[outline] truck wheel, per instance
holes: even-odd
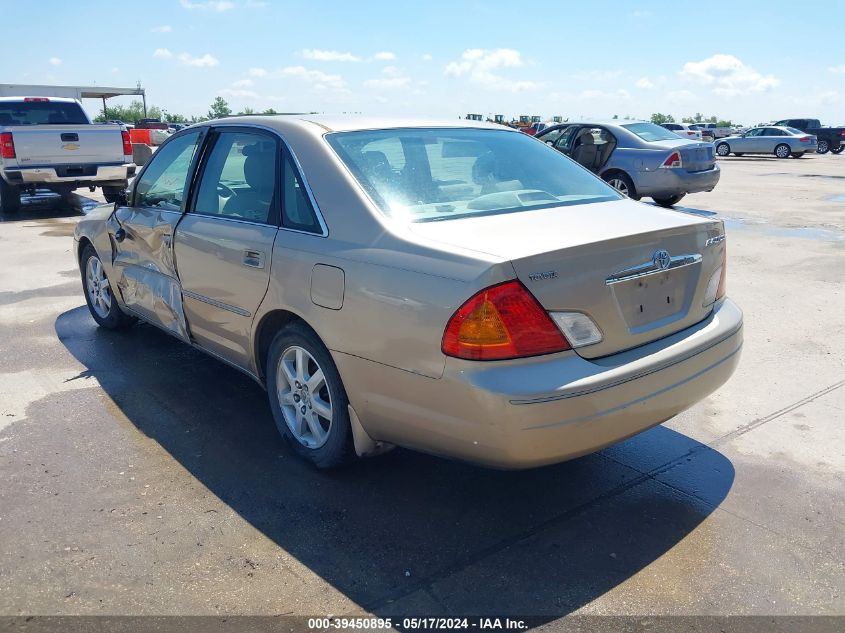
[[[10,214],[15,213],[19,210],[21,203],[21,195],[20,190],[17,186],[10,185],[0,176],[0,211],[4,214]]]
[[[840,144],[838,147],[830,149],[831,153],[838,155],[839,154],[845,149],[845,145]]]
[[[775,147],[774,152],[775,156],[780,159],[784,159],[789,157],[791,153],[790,147],[786,144],[780,144]]]
[[[716,145],[716,153],[721,157],[727,157],[730,153],[730,146],[726,143],[723,142]]]
[[[654,202],[660,206],[665,207],[671,207],[678,203],[682,199],[684,198],[686,194],[678,194],[673,196],[665,197],[653,197]]]
[[[826,140],[819,140],[817,143],[817,154],[826,154],[830,149],[830,143]]]

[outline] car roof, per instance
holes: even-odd
[[[352,115],[251,115],[230,117],[208,121],[209,125],[237,124],[260,125],[272,128],[281,132],[291,128],[298,128],[308,124],[321,128],[327,132],[341,132],[409,128],[455,128],[486,129],[517,132],[517,130],[499,124],[459,119],[401,117],[383,117]]]

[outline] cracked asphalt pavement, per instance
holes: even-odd
[[[681,202],[681,211],[725,217],[728,235],[728,292],[745,311],[745,345],[739,370],[726,386],[687,412],[624,443],[569,463],[525,472],[498,472],[400,450],[337,473],[319,473],[295,457],[279,440],[262,390],[248,378],[147,325],[117,334],[98,329],[87,312],[71,249],[74,224],[94,201],[82,196],[68,209],[48,194],[29,201],[19,215],[0,219],[0,614],[386,614],[539,614],[550,622],[568,613],[636,615],[676,614],[751,615],[845,614],[845,195],[845,155],[783,160],[748,158],[722,160],[722,181],[714,192],[690,195]]]

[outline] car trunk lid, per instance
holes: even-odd
[[[723,223],[627,200],[461,219],[443,222],[414,224],[411,230],[426,237],[509,259],[516,274],[548,312],[572,311],[585,313],[597,324],[603,335],[601,342],[576,349],[581,356],[592,358],[612,354],[653,341],[695,324],[709,314],[713,305],[704,305],[706,290],[711,278],[721,266],[724,246],[719,237],[724,234]]]

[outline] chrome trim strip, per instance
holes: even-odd
[[[251,312],[245,310],[236,306],[215,300],[200,294],[188,290],[182,289],[183,295],[204,303],[226,310],[239,315],[239,316],[250,317],[252,316]]]
[[[702,260],[701,254],[688,254],[671,257],[669,267],[660,269],[654,261],[650,261],[615,272],[606,278],[606,285],[611,285],[629,280],[677,269],[692,265],[699,264]]]
[[[212,129],[241,128],[252,128],[267,131],[279,138],[282,143],[291,157],[309,199],[314,210],[321,228],[321,233],[310,232],[297,229],[293,229],[283,226],[280,221],[279,229],[293,232],[326,237],[330,234],[321,210],[315,198],[304,171],[298,158],[287,141],[277,129],[268,126],[246,123],[235,123],[227,124],[213,124],[208,127]]]

